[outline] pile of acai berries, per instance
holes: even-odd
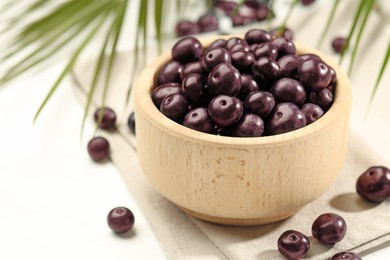
[[[254,137],[280,134],[295,130],[312,123],[321,117],[332,106],[336,82],[336,74],[333,68],[327,64],[318,56],[314,54],[297,54],[295,46],[291,39],[282,36],[276,37],[261,29],[252,29],[245,34],[244,38],[232,37],[228,39],[217,39],[206,48],[194,37],[190,36],[182,38],[176,42],[171,51],[172,59],[165,63],[158,72],[156,85],[152,92],[152,99],[156,107],[167,117],[187,127],[206,133],[228,136],[243,137]]]

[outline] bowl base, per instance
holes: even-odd
[[[231,226],[256,226],[261,225],[268,224],[280,221],[290,217],[298,212],[302,208],[295,209],[291,211],[286,213],[273,216],[262,217],[256,218],[227,218],[208,215],[192,211],[176,204],[175,205],[187,214],[197,219],[208,222],[216,224]]]

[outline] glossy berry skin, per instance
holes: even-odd
[[[301,111],[305,114],[306,118],[306,121],[307,125],[308,125],[319,119],[324,113],[324,111],[317,105],[310,103],[306,103],[301,107]]]
[[[213,133],[215,128],[214,124],[209,117],[207,108],[201,107],[192,110],[186,114],[183,121],[183,125],[192,129],[203,132],[208,133]]]
[[[333,102],[333,94],[327,87],[319,92],[312,91],[309,95],[309,101],[319,106],[325,111],[326,111],[329,109]]]
[[[278,245],[278,250],[286,259],[293,260],[297,260],[303,258],[308,252],[310,248],[310,241],[305,235],[298,231],[292,230],[288,230],[283,233],[280,236],[277,243]]]
[[[295,130],[306,126],[306,118],[302,111],[294,104],[289,102],[283,102],[285,103],[280,103],[275,106],[275,108],[270,115],[267,127],[267,133],[273,135],[281,134]]]
[[[238,123],[234,128],[233,132],[233,136],[240,137],[259,137],[263,135],[264,129],[264,123],[263,121],[258,115],[250,113],[248,113],[243,115],[241,119]]]
[[[327,244],[334,244],[342,240],[345,235],[347,230],[347,226],[345,220],[340,216],[334,213],[325,213],[316,218],[312,225],[312,233],[313,237],[322,243]]]
[[[174,95],[167,96],[162,102],[160,106],[160,110],[163,114],[169,118],[174,121],[179,122],[183,119],[187,111],[188,104],[186,99],[183,94],[172,94]]]
[[[226,40],[224,39],[218,39],[214,41],[213,41],[208,48],[208,50],[211,49],[218,47],[220,47],[226,49]]]
[[[250,45],[257,43],[257,44],[271,41],[272,38],[270,34],[266,31],[259,29],[251,29],[245,34],[244,38],[246,42]]]
[[[340,53],[344,51],[347,47],[347,39],[344,37],[336,37],[332,42],[332,47],[333,49],[336,53]]]
[[[362,258],[356,254],[352,252],[341,252],[334,255],[329,259],[332,260],[362,260]]]
[[[289,78],[281,78],[274,83],[270,90],[271,94],[274,96],[278,103],[285,102],[289,102],[293,103],[298,106],[302,106],[304,103],[306,99],[306,93],[304,88],[300,82],[296,80]]]
[[[128,208],[124,207],[116,207],[109,212],[107,216],[107,223],[110,228],[111,229],[116,233],[123,233],[128,231],[132,229],[134,225],[135,219],[133,214]]]
[[[246,43],[245,40],[242,39],[238,37],[231,37],[233,38],[229,38],[226,42],[226,48],[229,52],[231,48],[232,48],[237,44],[242,43]]]
[[[207,32],[214,31],[218,30],[218,26],[219,24],[217,16],[216,16],[212,14],[205,14],[198,19],[198,24],[201,32]]]
[[[254,49],[253,53],[256,58],[265,57],[269,57],[274,60],[276,60],[278,56],[278,51],[276,47],[270,43],[268,42],[264,43],[263,43],[256,45],[258,46]]]
[[[331,80],[331,73],[328,66],[321,60],[316,58],[309,58],[303,61],[298,70],[299,79],[305,87],[313,91],[319,92],[320,91],[328,86]]]
[[[128,118],[127,124],[132,134],[135,134],[136,133],[135,122],[135,114],[133,110]]]
[[[231,59],[232,65],[236,68],[242,73],[251,70],[253,63],[255,59],[254,55],[250,52],[240,51],[238,51],[231,54]]]
[[[311,53],[308,53],[304,54],[298,55],[299,58],[303,60],[301,61],[306,61],[307,59],[312,58],[321,60],[321,59],[318,55]]]
[[[251,93],[259,90],[259,87],[257,83],[254,79],[252,75],[248,74],[245,74],[241,76],[241,88],[239,94],[236,96],[243,101],[245,100],[247,96]]]
[[[255,76],[257,76],[261,79],[267,81],[272,81],[277,79],[281,77],[281,72],[280,67],[276,61],[271,58],[267,57],[261,57],[258,59],[253,63],[252,70]]]
[[[241,101],[237,98],[231,96],[223,95],[219,95],[211,100],[208,107],[208,113],[210,117],[214,123],[221,127],[229,127],[233,125],[238,122],[243,114],[243,106]]]
[[[356,190],[359,196],[365,200],[371,202],[381,202],[387,199],[390,195],[390,170],[383,166],[373,166],[368,169],[359,176],[356,183]]]
[[[106,130],[114,128],[116,123],[116,114],[112,109],[108,107],[104,107],[104,108],[97,109],[94,114],[94,119],[97,124],[101,111],[103,110],[102,120],[99,126],[99,128]]]
[[[176,26],[176,35],[179,37],[187,36],[200,33],[201,32],[198,23],[193,22],[189,21],[180,21]]]
[[[160,69],[157,81],[159,85],[167,83],[175,82],[179,83],[181,78],[180,79],[180,74],[183,67],[183,66],[180,62],[176,61],[170,61],[167,63]]]
[[[177,41],[174,46],[173,46],[171,51],[172,59],[182,63],[184,64],[193,61],[201,60],[200,59],[203,53],[203,47],[199,40],[192,36],[186,36]]]
[[[204,68],[209,72],[216,66],[221,63],[226,63],[230,64],[231,62],[231,57],[229,52],[225,49],[220,47],[215,47],[217,48],[210,49],[206,51],[202,58],[202,63]]]
[[[234,96],[238,94],[241,88],[241,75],[237,69],[230,64],[222,63],[215,67],[210,73],[208,77],[207,85],[208,93],[213,97],[223,94]]]
[[[152,93],[152,100],[156,107],[160,108],[160,106],[165,97],[174,94],[182,93],[181,83],[166,83],[161,85],[160,85],[155,88]]]
[[[280,67],[282,76],[285,77],[291,78],[298,79],[298,69],[301,64],[303,61],[301,58],[295,55],[285,55],[278,60],[278,63]]]
[[[200,61],[196,61],[185,64],[182,68],[180,75],[181,80],[182,80],[187,76],[190,74],[198,74],[202,76],[207,73],[206,72],[202,62]]]
[[[229,50],[232,55],[235,52],[250,52],[250,46],[246,43],[239,43],[235,45]]]
[[[193,102],[200,102],[203,98],[205,94],[205,86],[203,82],[202,77],[198,74],[190,74],[183,79],[182,84],[182,91],[187,99]]]
[[[278,37],[274,39],[271,41],[272,45],[276,47],[278,51],[278,58],[279,58],[285,55],[294,54],[296,53],[296,49],[295,46],[291,40],[289,40],[284,37]]]
[[[244,102],[244,107],[246,112],[252,113],[256,114],[262,118],[265,119],[272,110],[276,104],[274,96],[270,93],[265,91],[257,91],[249,94],[246,98]]]
[[[98,136],[93,138],[88,142],[87,146],[87,150],[90,156],[93,160],[97,162],[102,161],[108,158],[110,149],[109,142],[103,137]]]

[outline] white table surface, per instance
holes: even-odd
[[[73,83],[67,78],[47,105],[35,124],[32,123],[34,114],[40,103],[63,66],[66,59],[67,55],[45,70],[24,76],[14,81],[5,88],[0,89],[0,252],[0,259],[165,259],[164,254],[147,222],[112,163],[96,164],[89,157],[86,150],[87,137],[80,141],[80,127],[83,109],[73,90]],[[389,158],[390,137],[388,131],[390,124],[390,106],[388,100],[390,96],[388,69],[384,82],[367,121],[363,123],[361,116],[364,106],[354,104],[351,125],[383,156]],[[106,215],[114,206],[128,206],[136,217],[134,229],[125,236],[118,236],[109,230],[106,223]],[[389,259],[390,246],[374,251],[363,259]],[[94,128],[93,120],[87,119],[85,133],[92,135]],[[358,100],[366,95],[358,93],[354,99]],[[0,42],[0,49],[4,43]]]

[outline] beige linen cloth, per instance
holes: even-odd
[[[326,259],[338,252],[348,250],[360,253],[365,250],[381,245],[390,246],[390,200],[377,204],[367,203],[357,196],[355,190],[355,182],[358,176],[370,166],[383,164],[390,168],[390,162],[380,158],[370,150],[369,146],[352,132],[350,136],[346,162],[337,180],[326,193],[305,207],[293,217],[277,223],[256,227],[249,227],[243,228],[222,226],[208,223],[194,219],[188,216],[156,192],[149,184],[143,175],[138,163],[135,149],[135,141],[126,124],[127,118],[132,109],[131,105],[125,107],[125,97],[130,78],[129,74],[131,70],[131,53],[120,53],[114,65],[112,78],[106,104],[114,109],[121,116],[117,131],[111,132],[98,132],[107,137],[111,145],[111,159],[121,173],[126,184],[148,220],[152,229],[169,259],[282,259],[277,250],[277,240],[281,233],[289,229],[299,230],[308,236],[311,242],[311,249],[306,259]],[[317,216],[326,212],[334,212],[344,217],[348,226],[347,236],[341,241],[333,246],[319,244],[311,235],[311,224]],[[296,39],[310,45],[314,46],[313,39],[318,39],[320,30],[315,25],[316,19],[325,20],[328,14],[327,10],[315,13],[311,12],[301,13],[290,20],[295,22],[291,28],[300,28],[297,32]],[[91,81],[91,74],[94,68],[92,60],[85,60],[77,65],[73,73],[77,92],[83,103],[85,103],[86,92]],[[100,102],[100,94],[104,80],[100,81],[93,103],[95,109]],[[340,21],[333,30],[338,29],[345,32],[348,26]],[[149,61],[156,55],[154,48],[148,49]],[[379,19],[373,21],[368,28],[377,26]],[[345,14],[353,12],[346,12],[347,5],[340,9]],[[365,70],[365,75],[372,70]],[[344,14],[343,19],[347,19]]]

